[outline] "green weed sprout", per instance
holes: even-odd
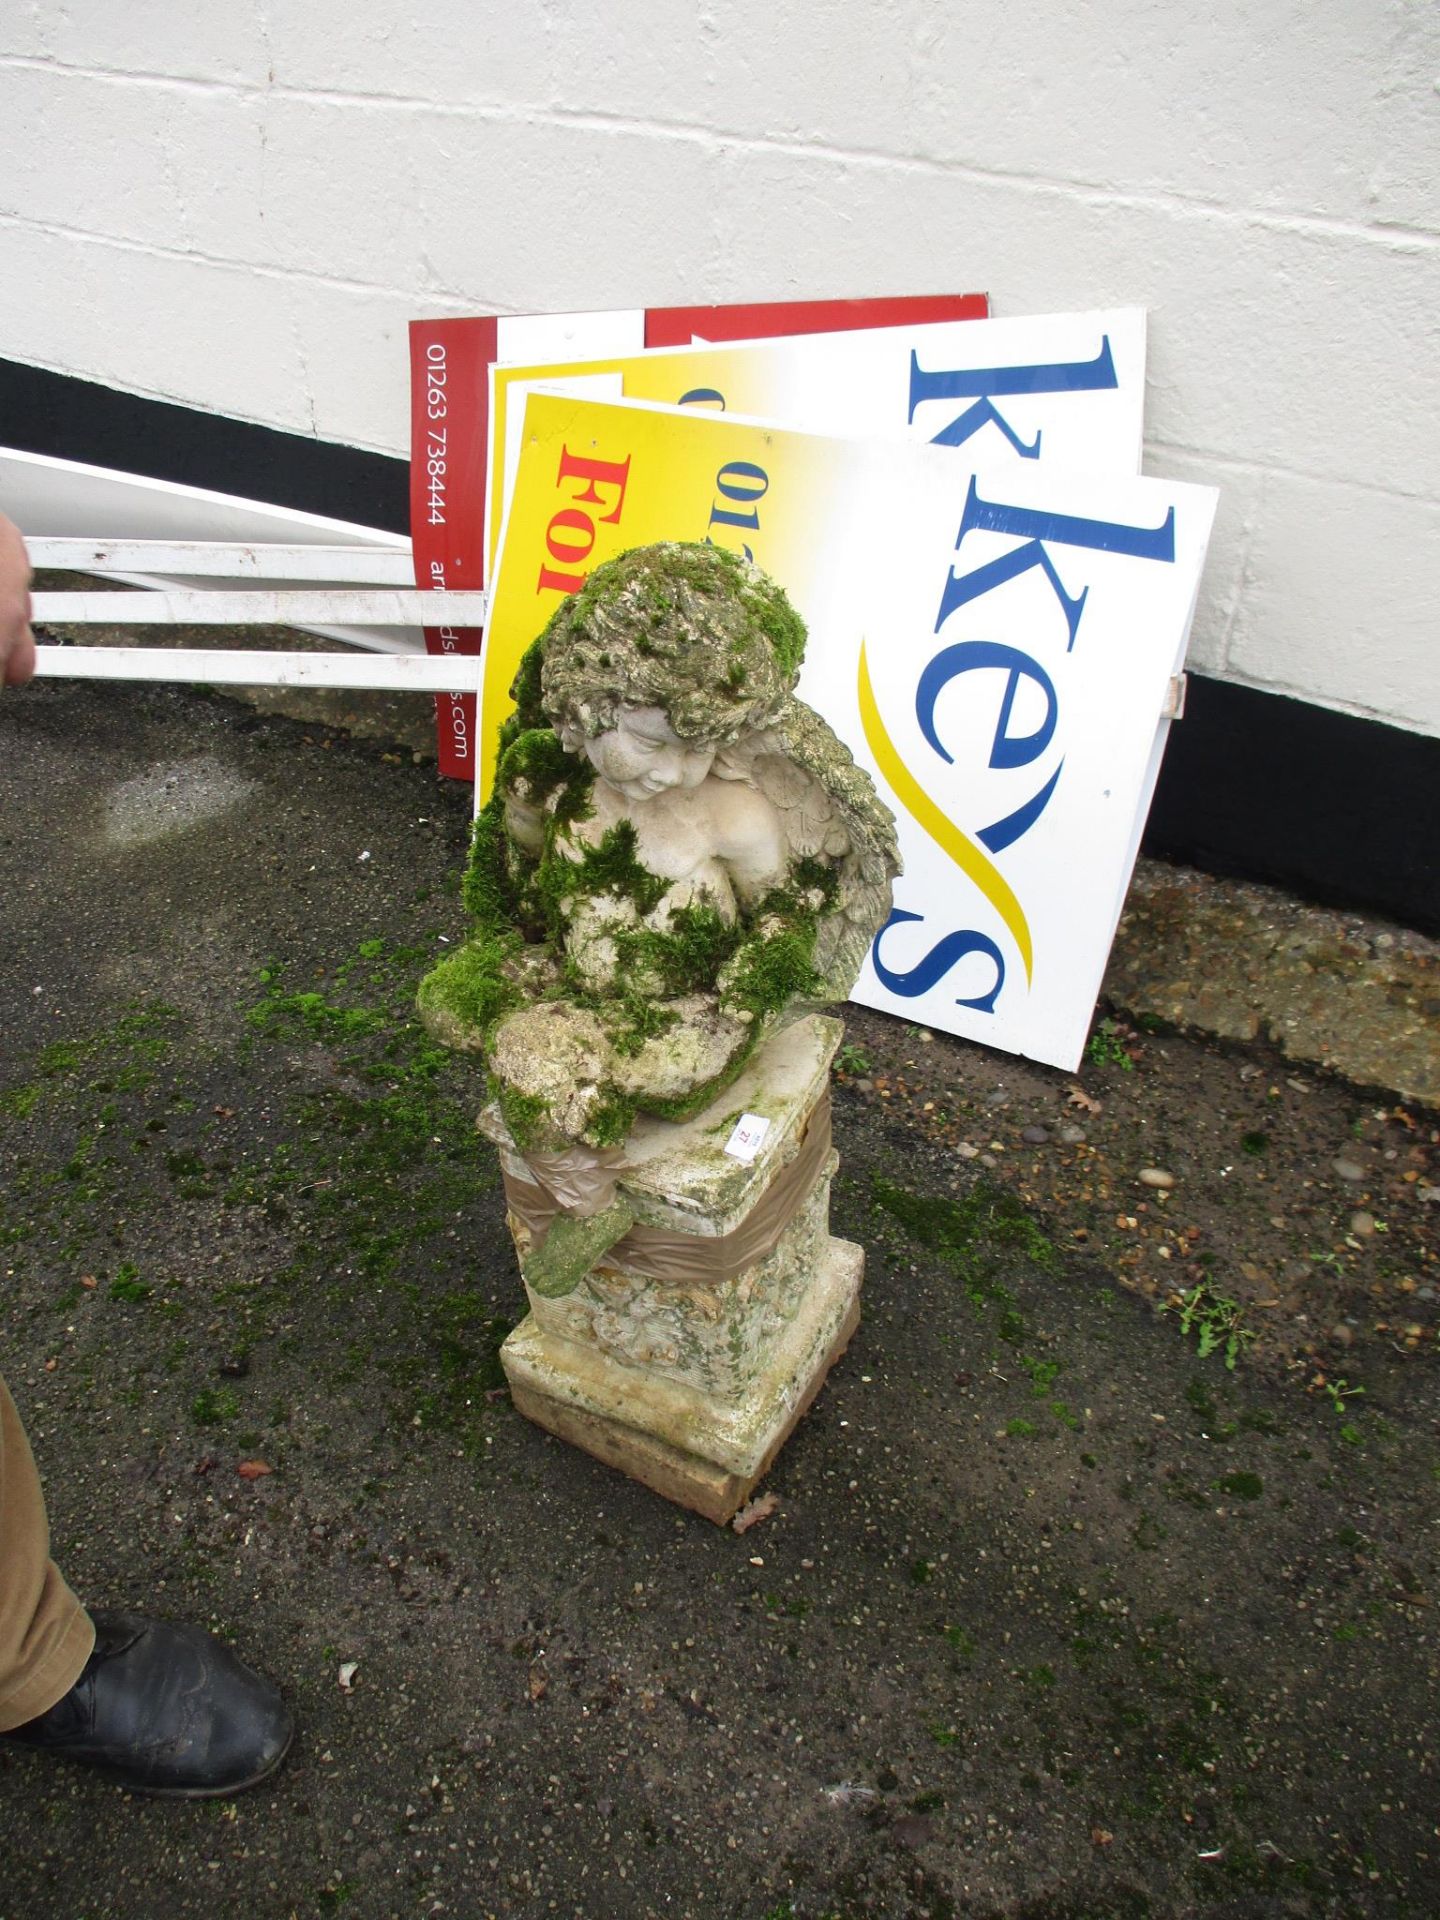
[[[1202,1281],[1165,1306],[1164,1310],[1179,1312],[1182,1334],[1196,1336],[1198,1357],[1203,1359],[1222,1350],[1226,1369],[1234,1372],[1240,1352],[1256,1338],[1254,1331],[1243,1324],[1244,1308],[1239,1302],[1214,1290],[1208,1282]]]

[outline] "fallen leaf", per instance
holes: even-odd
[[[1091,1097],[1077,1083],[1072,1083],[1067,1089],[1067,1096],[1070,1104],[1090,1114],[1097,1114],[1102,1111],[1103,1103]]]
[[[234,1117],[236,1110],[227,1106],[219,1105],[215,1105],[212,1109],[213,1114],[219,1117],[226,1119]]]
[[[1110,1846],[1114,1839],[1113,1833],[1099,1826],[1092,1827],[1091,1838],[1092,1845],[1102,1848]]]
[[[248,1481],[254,1481],[272,1474],[274,1470],[269,1464],[259,1459],[241,1460],[237,1465],[236,1470],[238,1476]]]
[[[778,1510],[779,1500],[775,1492],[768,1492],[745,1504],[734,1516],[731,1522],[732,1529],[738,1534],[743,1534]]]
[[[79,1284],[84,1288],[88,1290],[94,1290],[97,1286],[97,1278],[92,1274],[81,1274]]]
[[[548,1692],[549,1681],[543,1663],[537,1660],[529,1668],[528,1683],[529,1697],[533,1703],[542,1700]]]
[[[348,1661],[340,1664],[337,1675],[338,1684],[342,1693],[348,1694],[354,1691],[355,1685],[355,1676],[358,1669],[359,1661]]]

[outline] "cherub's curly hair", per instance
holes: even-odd
[[[543,709],[558,731],[593,738],[614,726],[622,706],[656,706],[664,711],[676,735],[687,742],[726,746],[770,720],[795,686],[806,630],[780,587],[755,567],[717,547],[668,542],[630,551],[594,570],[584,589],[557,609],[540,641]]]

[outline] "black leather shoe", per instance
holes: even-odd
[[[278,1766],[290,1743],[294,1726],[276,1688],[201,1629],[121,1612],[91,1614],[96,1630],[95,1648],[74,1688],[44,1714],[0,1737],[91,1766],[134,1791],[180,1798],[224,1797],[258,1784]]]

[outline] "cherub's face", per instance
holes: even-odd
[[[601,779],[632,801],[642,800],[672,789],[698,787],[709,774],[715,755],[714,746],[697,746],[681,741],[671,728],[663,710],[657,707],[623,707],[614,726],[598,736],[584,739],[579,745]]]

